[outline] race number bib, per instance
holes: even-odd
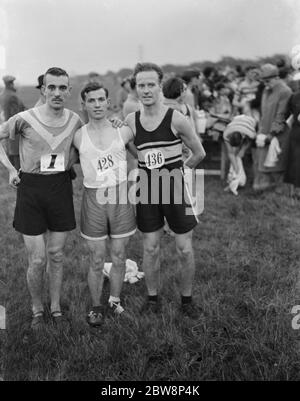
[[[41,156],[40,162],[41,160],[41,172],[58,172],[65,171],[65,160],[64,153],[50,153],[52,154],[48,154]]]
[[[108,170],[113,168],[115,163],[114,164],[113,156],[110,154],[106,155],[97,159],[97,174],[100,175],[104,172]]]
[[[165,161],[165,159],[163,153],[159,150],[150,150],[152,151],[148,151],[145,156],[145,163],[147,168],[150,169],[158,168],[164,165]]]

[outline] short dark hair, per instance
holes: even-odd
[[[217,73],[217,71],[215,67],[211,66],[206,66],[203,70],[203,74],[206,79],[213,73]]]
[[[146,63],[137,63],[134,69],[133,76],[135,79],[137,75],[137,74],[141,72],[151,71],[155,71],[158,75],[159,81],[160,84],[163,78],[163,72],[161,68],[157,65],[153,63],[148,62]]]
[[[231,146],[236,147],[240,146],[242,143],[243,138],[240,132],[236,131],[234,132],[232,132],[229,136],[228,134],[228,139]]]
[[[201,71],[198,69],[187,69],[189,70],[185,70],[182,74],[182,78],[188,85],[191,82],[192,78],[196,77],[196,78],[200,77]]]
[[[46,75],[50,75],[59,77],[60,76],[66,76],[69,80],[69,76],[68,73],[64,70],[58,67],[50,67],[45,73],[43,79],[43,83],[45,86],[46,80]]]
[[[94,83],[87,83],[83,88],[81,91],[81,97],[82,101],[85,101],[86,97],[86,94],[92,91],[95,91],[101,89],[105,90],[106,98],[108,98],[109,94],[108,90],[101,85],[101,84],[97,82],[92,82]]]
[[[214,89],[217,91],[219,91],[225,88],[226,88],[226,86],[225,82],[217,82]]]
[[[130,86],[131,90],[134,90],[136,87],[136,78],[133,76],[131,76],[130,79]]]
[[[182,94],[184,87],[184,80],[179,77],[171,77],[164,82],[163,85],[162,89],[164,97],[168,99],[176,99]]]
[[[255,65],[253,64],[250,65],[246,66],[244,70],[245,74],[246,73],[249,71],[254,70],[259,68]]]

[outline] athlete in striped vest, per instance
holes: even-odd
[[[184,194],[186,187],[183,182],[182,141],[191,150],[192,154],[185,163],[186,167],[193,168],[205,157],[205,152],[198,137],[185,117],[179,112],[167,107],[162,103],[161,86],[163,75],[162,71],[157,65],[150,63],[138,63],[134,71],[137,93],[143,106],[142,110],[129,115],[126,120],[135,135],[134,143],[137,149],[140,181],[139,180],[140,195],[147,193],[146,200],[142,196],[140,201],[137,205],[137,226],[143,233],[144,256],[143,265],[148,293],[148,298],[143,310],[159,311],[160,304],[158,300],[159,272],[160,260],[159,253],[161,236],[163,231],[165,217],[171,229],[175,234],[176,248],[178,253],[181,272],[181,280],[182,312],[191,316],[195,310],[192,301],[192,287],[195,269],[192,241],[192,232],[198,221],[197,215],[186,215],[187,206]],[[162,184],[162,180],[156,179],[162,169],[171,175],[168,190]],[[165,194],[167,199],[164,201]]]

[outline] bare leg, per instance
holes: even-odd
[[[145,280],[149,296],[153,296],[157,295],[160,283],[159,281],[160,277],[160,262],[159,258],[160,244],[160,240],[163,230],[161,229],[157,231],[152,233],[143,233],[143,245],[144,249],[143,256],[143,268],[145,275]]]
[[[194,255],[192,243],[192,235],[193,231],[183,234],[175,234],[176,249],[179,257],[179,263],[181,274],[181,281],[180,290],[182,296],[192,296],[192,289],[195,272],[195,268]]]
[[[88,247],[91,253],[91,260],[88,275],[88,283],[92,300],[93,306],[100,306],[100,301],[102,292],[104,276],[103,275],[103,269],[105,260],[106,248],[106,240],[96,240],[98,241],[87,240]]]
[[[46,255],[45,244],[43,235],[31,236],[23,235],[25,245],[28,255],[28,259],[27,282],[32,301],[32,310],[34,314],[44,309],[42,300],[43,284],[43,276],[44,268],[46,261]]]
[[[60,298],[62,282],[63,274],[63,250],[67,236],[67,232],[49,232],[47,248],[49,259],[48,266],[49,282],[51,305],[51,312],[60,311]]]
[[[110,272],[110,295],[116,298],[120,297],[122,287],[125,275],[126,250],[125,249],[129,241],[129,237],[127,238],[111,238],[111,250],[112,266]]]

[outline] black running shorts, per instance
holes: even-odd
[[[138,229],[142,232],[147,233],[154,232],[160,229],[164,226],[164,219],[166,219],[171,230],[177,234],[183,234],[192,230],[198,224],[198,218],[195,213],[189,202],[188,190],[184,183],[183,177],[179,168],[178,173],[173,176],[168,183],[160,179],[156,182],[148,173],[148,178],[147,182],[141,182],[141,174],[139,184],[139,196],[141,201],[136,204],[137,223]],[[145,198],[141,193],[147,191],[147,195]]]
[[[63,172],[61,173],[46,175],[39,174],[21,173],[20,177],[21,181],[18,187],[16,205],[13,225],[16,230],[22,234],[34,236],[42,234],[48,230],[56,232],[63,232],[73,230],[76,226],[72,193],[72,184],[69,172]]]

